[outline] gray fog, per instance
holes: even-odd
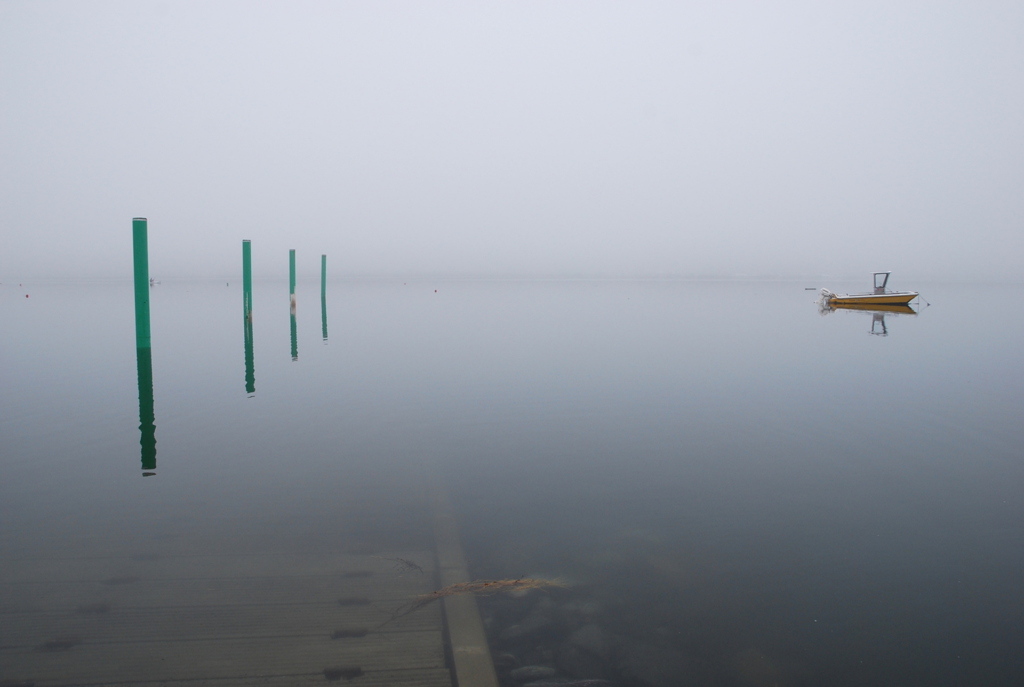
[[[331,275],[450,275],[748,277],[821,275],[863,278],[876,269],[892,269],[906,288],[911,278],[1019,279],[1024,261],[1024,3],[1018,2],[576,2],[6,2],[0,9],[0,279],[131,276],[131,217],[149,218],[150,274],[159,277],[233,277],[240,272],[240,241],[251,238],[256,276],[285,276],[288,248],[297,249],[300,276],[315,276],[326,252]]]

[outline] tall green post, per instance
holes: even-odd
[[[137,374],[139,398],[141,465],[144,477],[154,475],[156,466],[156,445],[150,322],[150,291],[148,267],[148,227],[146,218],[133,218],[133,250],[137,361]]]
[[[151,348],[150,326],[148,254],[147,218],[133,218],[133,248],[136,334],[137,348]]]
[[[252,300],[251,241],[243,240],[242,248],[243,264],[243,298],[244,320],[244,347],[246,392],[252,395],[255,391],[253,340]]]

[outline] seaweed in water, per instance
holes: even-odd
[[[342,679],[351,680],[364,674],[360,666],[341,666],[343,667],[328,668],[324,669],[323,673],[327,681],[337,681]]]
[[[471,594],[482,596],[503,592],[509,592],[518,590],[541,589],[554,587],[565,588],[564,584],[556,580],[547,580],[535,578],[520,578],[516,579],[490,580],[477,580],[452,584],[425,595],[419,596],[397,609],[388,620],[381,624],[378,628],[422,608],[439,599],[450,596],[464,594]]]

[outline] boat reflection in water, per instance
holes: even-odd
[[[831,301],[823,298],[819,303],[820,313],[824,316],[839,310],[854,310],[872,314],[872,324],[869,333],[878,336],[888,336],[887,328],[885,319],[887,315],[893,316],[908,315],[915,316],[919,313],[907,304],[868,304],[846,303]]]

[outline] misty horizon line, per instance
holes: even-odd
[[[865,282],[868,289],[873,272],[889,271],[884,269],[868,271],[862,274],[843,273],[720,273],[562,272],[558,273],[512,272],[471,272],[467,271],[421,272],[352,271],[332,275],[328,266],[327,282],[426,282],[430,281],[453,282],[670,282],[823,282],[830,280],[836,282]],[[0,287],[20,283],[132,283],[133,276],[122,274],[111,276],[38,274],[0,277]],[[1024,283],[1024,277],[1001,277],[997,276],[960,278],[946,274],[940,276],[915,272],[892,272],[899,284],[920,280],[935,283],[988,283],[1009,284]],[[236,273],[209,273],[189,274],[181,273],[155,274],[151,269],[150,280],[159,283],[165,281],[174,283],[199,282],[241,281],[241,268]],[[278,272],[254,272],[252,280],[262,282],[288,282],[289,276],[286,270]],[[320,283],[321,274],[308,272],[297,272],[296,282]],[[907,285],[908,290],[916,287]]]

